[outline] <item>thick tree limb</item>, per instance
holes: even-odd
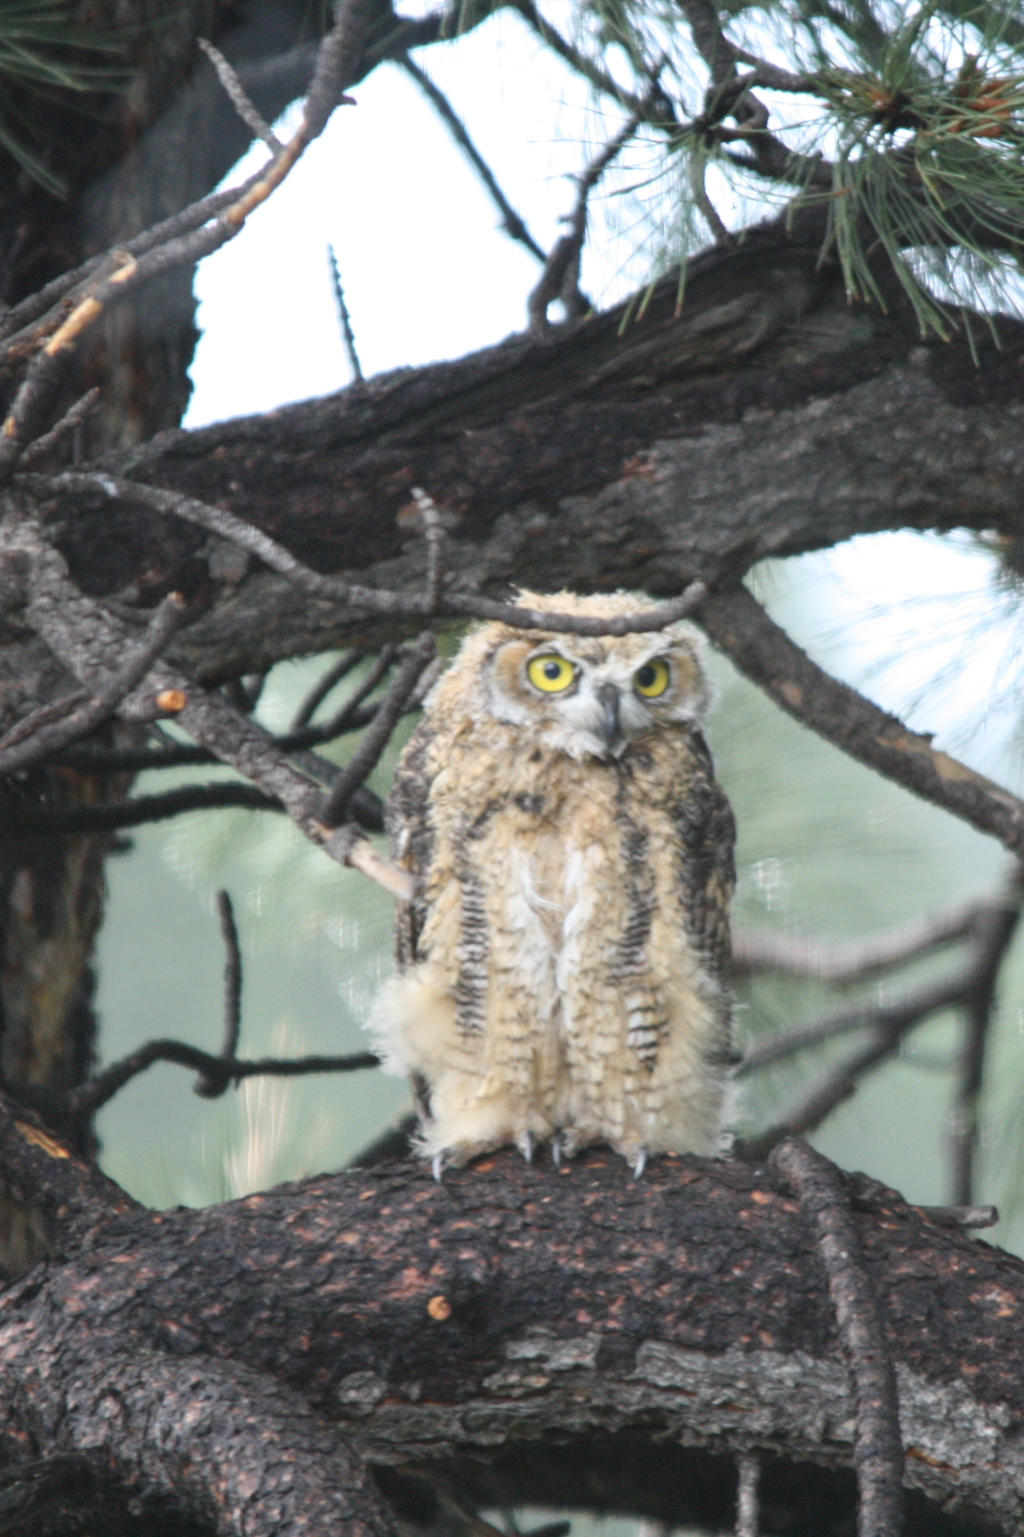
[[[655,1160],[640,1185],[621,1161],[598,1151],[562,1169],[525,1167],[512,1153],[482,1160],[435,1186],[424,1165],[403,1163],[312,1181],[207,1210],[119,1216],[115,1226],[98,1225],[88,1249],[8,1290],[0,1303],[0,1394],[9,1438],[32,1423],[36,1450],[93,1451],[98,1427],[63,1408],[99,1362],[136,1364],[142,1378],[116,1432],[125,1438],[119,1466],[137,1480],[161,1479],[162,1440],[151,1449],[134,1406],[164,1387],[176,1405],[175,1455],[189,1456],[188,1382],[207,1404],[224,1371],[242,1374],[273,1435],[290,1436],[296,1411],[344,1425],[363,1453],[384,1464],[459,1477],[482,1504],[543,1500],[558,1469],[561,1501],[585,1504],[600,1468],[615,1475],[604,1507],[686,1520],[698,1499],[719,1498],[720,1525],[732,1520],[736,1471],[679,1495],[679,1458],[743,1451],[763,1457],[762,1522],[771,1531],[780,1460],[848,1470],[854,1457],[851,1400],[824,1279],[802,1216],[759,1169],[670,1157]],[[1024,1463],[1014,1428],[1024,1408],[1019,1316],[1024,1304],[1024,1264],[924,1220],[893,1195],[873,1188],[871,1204],[853,1216],[899,1380],[910,1499],[907,1531],[937,1537],[962,1529],[919,1499],[959,1502],[1012,1531],[1024,1516]],[[225,1449],[203,1411],[204,1445],[195,1479],[202,1484]],[[792,1532],[824,1531],[800,1523],[800,1493],[789,1504]],[[40,1152],[37,1176],[44,1185],[53,1159]],[[677,1471],[665,1479],[652,1477],[653,1459]],[[941,1310],[921,1303],[941,1293]]]
[[[445,514],[449,593],[503,592],[510,581],[544,588],[625,586],[675,594],[693,576],[734,579],[763,555],[796,553],[880,529],[976,527],[1015,533],[1020,525],[1018,486],[1024,459],[1024,386],[1020,385],[1024,332],[1007,323],[1000,353],[983,349],[980,370],[960,345],[920,347],[911,325],[850,309],[833,272],[819,264],[817,246],[788,246],[777,231],[752,232],[737,252],[714,252],[692,264],[681,313],[675,276],[660,285],[641,314],[625,305],[545,341],[518,339],[457,363],[385,377],[326,400],[188,434],[169,434],[104,469],[159,484],[162,496],[185,496],[254,524],[299,560],[341,583],[414,592],[422,573],[422,544],[406,516],[414,486],[427,487]],[[196,567],[209,567],[204,587],[224,597],[185,637],[189,662],[206,678],[258,671],[283,656],[343,643],[353,637],[353,616],[287,591],[276,577],[254,571],[224,588],[204,536],[147,516],[142,500],[35,483],[63,548],[94,592],[133,580],[144,548],[147,580],[158,593],[196,579]],[[103,569],[97,568],[97,523],[103,528]]]

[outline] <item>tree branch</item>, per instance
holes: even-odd
[[[206,1413],[229,1371],[234,1405],[250,1403],[266,1424],[338,1423],[376,1465],[450,1479],[473,1507],[563,1502],[727,1528],[736,1510],[735,1453],[760,1456],[763,1528],[834,1537],[849,1520],[852,1490],[840,1481],[820,1488],[824,1471],[850,1469],[854,1454],[849,1382],[813,1237],[798,1209],[762,1170],[668,1155],[653,1161],[640,1186],[619,1158],[592,1150],[558,1173],[502,1153],[450,1174],[440,1188],[418,1164],[403,1162],[316,1179],[213,1208],[123,1216],[63,1261],[8,1289],[0,1315],[0,1428],[12,1439],[31,1427],[34,1456],[78,1449],[111,1461],[121,1476],[163,1484],[162,1447],[191,1463],[190,1425],[202,1439],[185,1495],[191,1506],[235,1435],[233,1417],[222,1440]],[[1024,1408],[1019,1319],[1024,1307],[1024,1264],[932,1223],[877,1187],[851,1214],[888,1346],[897,1361],[907,1457],[908,1537],[965,1537],[942,1508],[952,1502],[1015,1531],[1024,1513],[1024,1458],[1014,1429]],[[152,1413],[164,1366],[188,1371],[192,1386],[166,1378],[176,1426],[168,1441]],[[105,1420],[90,1383],[113,1382],[129,1400]],[[942,1295],[943,1307],[922,1312],[921,1295]],[[120,1373],[133,1361],[140,1375],[135,1391]],[[258,1425],[252,1439],[258,1459],[269,1449]],[[329,1447],[314,1433],[308,1443],[329,1459]],[[149,1405],[149,1434],[138,1412]]]
[[[775,623],[744,588],[714,594],[700,607],[699,621],[718,646],[785,711],[854,758],[1002,842],[1011,852],[1024,855],[1024,802],[954,758],[933,748],[929,738],[912,732],[847,685],[838,682],[817,665]]]
[[[163,1062],[196,1070],[201,1076],[201,1084],[237,1083],[254,1076],[302,1076],[313,1074],[358,1071],[379,1066],[380,1058],[373,1051],[336,1055],[309,1055],[304,1057],[246,1059],[208,1052],[185,1042],[161,1038],[146,1043],[101,1071],[88,1081],[62,1095],[62,1104],[73,1116],[92,1115],[115,1096],[127,1083],[156,1063]],[[196,1092],[211,1098],[205,1088],[196,1085]]]
[[[546,253],[532,236],[524,221],[507,199],[490,168],[470,136],[465,125],[444,94],[428,74],[406,55],[398,61],[430,101],[484,184],[501,217],[503,227],[512,239],[522,243],[542,264],[546,259]]]
[[[187,617],[186,605],[178,593],[172,593],[162,601],[154,612],[141,642],[134,646],[95,691],[93,697],[77,704],[59,720],[51,719],[54,705],[47,705],[17,723],[0,740],[0,775],[20,772],[54,754],[74,741],[89,734],[114,713],[119,703],[139,685]]]
[[[733,935],[733,967],[738,978],[769,971],[797,977],[810,977],[837,986],[858,982],[916,959],[969,935],[984,902],[958,903],[947,909],[881,932],[849,941],[825,942],[809,936],[745,928]]]
[[[857,1428],[854,1454],[860,1494],[857,1531],[860,1537],[901,1537],[903,1526],[903,1484],[904,1454],[900,1431],[898,1394],[892,1359],[880,1320],[878,1303],[866,1266],[839,1170],[802,1141],[787,1141],[774,1150],[771,1163],[797,1195],[802,1209],[816,1234],[817,1247],[825,1268],[842,1344],[850,1365],[857,1411]]]
[[[153,700],[174,696],[177,720],[185,731],[265,792],[278,798],[299,830],[340,862],[354,866],[392,892],[407,898],[411,888],[409,877],[370,849],[358,828],[327,829],[319,820],[320,795],[316,782],[296,770],[274,746],[268,735],[219,696],[205,692],[186,677],[156,663],[144,688],[131,691],[118,707],[126,719],[151,717]],[[34,574],[25,601],[25,617],[70,671],[87,687],[104,686],[109,676],[109,658],[124,651],[125,629],[105,607],[78,591],[68,578],[65,562],[27,519],[8,520],[0,535],[3,551],[16,561],[28,560]]]

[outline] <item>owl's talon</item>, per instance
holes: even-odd
[[[558,1133],[552,1138],[551,1147],[551,1156],[552,1162],[555,1168],[559,1168],[562,1162],[564,1152],[561,1137]]]
[[[633,1174],[634,1180],[639,1180],[643,1175],[646,1165],[648,1156],[647,1150],[642,1148],[637,1155],[634,1163]]]
[[[516,1137],[516,1144],[526,1164],[532,1164],[535,1150],[535,1138],[531,1131],[525,1130]]]
[[[443,1152],[438,1152],[433,1157],[431,1161],[431,1169],[434,1180],[438,1183],[442,1183],[442,1178],[444,1167],[444,1156]]]

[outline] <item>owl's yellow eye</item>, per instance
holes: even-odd
[[[669,684],[670,674],[668,665],[662,658],[655,658],[642,665],[635,673],[633,681],[636,692],[646,698],[656,698],[664,694]]]
[[[533,658],[527,665],[527,677],[534,686],[544,692],[556,693],[565,691],[575,679],[576,669],[572,663],[556,653],[547,653]]]

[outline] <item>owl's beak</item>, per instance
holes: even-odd
[[[601,708],[601,718],[596,733],[610,754],[616,754],[624,744],[620,718],[620,694],[618,688],[609,682],[599,686],[596,692]]]

